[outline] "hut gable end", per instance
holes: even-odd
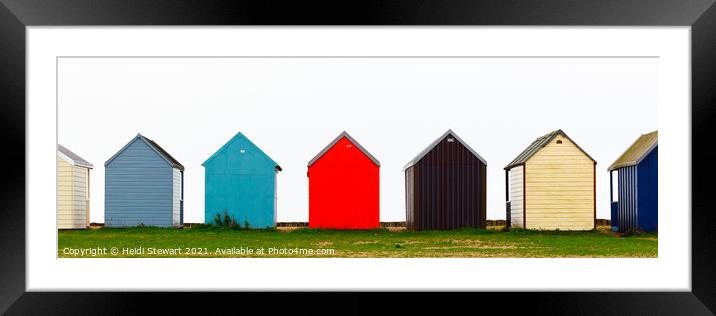
[[[580,163],[587,162],[591,163],[594,161],[580,149],[572,140],[565,136],[558,135],[549,142],[543,145],[541,150],[540,150],[530,157],[530,159],[526,162],[531,166],[542,163],[560,164],[576,162]]]
[[[240,131],[226,143],[201,165],[207,168],[207,172],[219,172],[229,174],[269,174],[283,170],[280,166],[264,152],[244,135]]]
[[[127,164],[134,164],[140,161],[145,163],[154,165],[158,163],[163,163],[170,167],[172,165],[166,161],[160,154],[153,150],[151,146],[139,138],[135,138],[105,163],[105,167],[121,167]]]
[[[142,225],[167,227],[181,225],[182,221],[181,192],[183,179],[182,174],[183,166],[152,141],[138,135],[126,145],[105,163],[105,226],[110,227],[118,227]],[[177,209],[180,215],[175,216]]]
[[[362,154],[366,158],[370,160],[374,164],[380,168],[380,162],[372,155],[359,143],[346,132],[345,131],[340,134],[309,161],[308,166],[309,168],[325,156],[333,156],[331,155],[325,155],[333,151],[334,147],[339,146],[353,146],[357,148]]]
[[[575,142],[570,139],[569,136],[560,129],[540,137],[535,140],[512,161],[503,169],[508,170],[516,166],[523,165],[549,144],[555,144],[559,141],[564,141],[565,139],[595,164],[597,164],[595,160]]]
[[[482,165],[487,165],[486,160],[481,156],[455,133],[450,129],[434,141],[403,167],[404,171],[424,160],[431,160],[436,159],[436,156],[450,148],[456,148],[461,153],[461,157],[466,157],[463,159],[478,160]]]
[[[446,160],[445,163],[452,164],[462,162],[465,160],[472,160],[470,161],[480,160],[475,157],[459,142],[449,142],[448,140],[449,136],[444,139],[437,144],[432,150],[425,155],[421,161],[428,163],[435,163],[439,161],[442,155],[440,154],[442,153],[450,151],[456,154],[456,159]]]
[[[133,148],[138,148],[135,146],[143,146],[141,145],[136,145],[139,143],[144,145],[153,151],[156,157],[164,161],[173,168],[176,168],[182,171],[184,170],[184,166],[180,163],[161,147],[155,142],[145,137],[139,134],[129,142],[114,155],[105,162],[105,167],[109,167],[118,157],[123,156],[128,149]]]

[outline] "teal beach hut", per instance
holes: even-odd
[[[205,167],[205,223],[212,224],[217,214],[223,216],[225,212],[244,228],[265,228],[276,227],[276,181],[278,172],[282,170],[280,166],[240,132],[239,132],[201,165]]]

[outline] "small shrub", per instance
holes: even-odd
[[[233,218],[229,216],[227,211],[225,209],[223,216],[223,220],[222,224],[225,226],[228,226],[232,224]]]
[[[213,218],[214,220],[214,224],[218,226],[221,226],[222,222],[221,218],[222,220],[221,214],[217,213]]]
[[[214,223],[216,226],[229,228],[235,230],[241,229],[241,225],[237,222],[234,216],[229,215],[227,210],[224,210],[222,214],[217,213],[214,217]]]

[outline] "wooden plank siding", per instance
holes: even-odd
[[[89,226],[89,219],[87,215],[89,206],[88,204],[89,200],[88,189],[88,169],[80,166],[73,166],[73,202],[75,211],[79,214],[77,221],[81,228],[85,228]]]
[[[139,138],[135,138],[129,145],[106,166],[105,181],[105,225],[109,227],[120,227],[141,225],[167,227],[173,226],[173,167],[146,143]]]
[[[415,168],[409,168],[405,170],[405,180],[406,214],[406,227],[410,227],[412,228],[416,227],[417,220],[419,219],[419,215],[414,212],[417,202],[416,201],[420,195],[416,192],[415,177]]]
[[[57,224],[59,229],[83,229],[87,227],[89,223],[88,212],[88,169],[83,167],[75,166],[59,156],[57,156]]]
[[[523,183],[524,179],[523,175],[524,166],[518,166],[509,170],[509,200],[511,203],[511,227],[519,228],[523,228],[523,202],[524,204],[523,195]]]
[[[594,228],[595,194],[594,162],[567,138],[562,135],[557,135],[552,141],[536,153],[526,163],[526,181],[525,185],[526,211],[526,228],[531,229],[590,230]]]
[[[454,134],[449,131],[430,146],[427,152],[413,164],[405,169],[406,179],[406,214],[407,230],[442,230],[468,228],[485,228],[486,218],[486,164]]]
[[[173,168],[173,172],[172,205],[172,226],[180,226],[180,217],[181,195],[181,171],[177,168]]]
[[[618,215],[619,231],[624,232],[629,229],[638,227],[637,220],[638,215],[637,211],[638,201],[637,170],[637,166],[629,166],[618,169],[618,205]]]

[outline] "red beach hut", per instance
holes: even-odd
[[[329,144],[308,163],[309,195],[309,228],[358,229],[371,229],[379,227],[379,161],[348,134],[344,131]]]

